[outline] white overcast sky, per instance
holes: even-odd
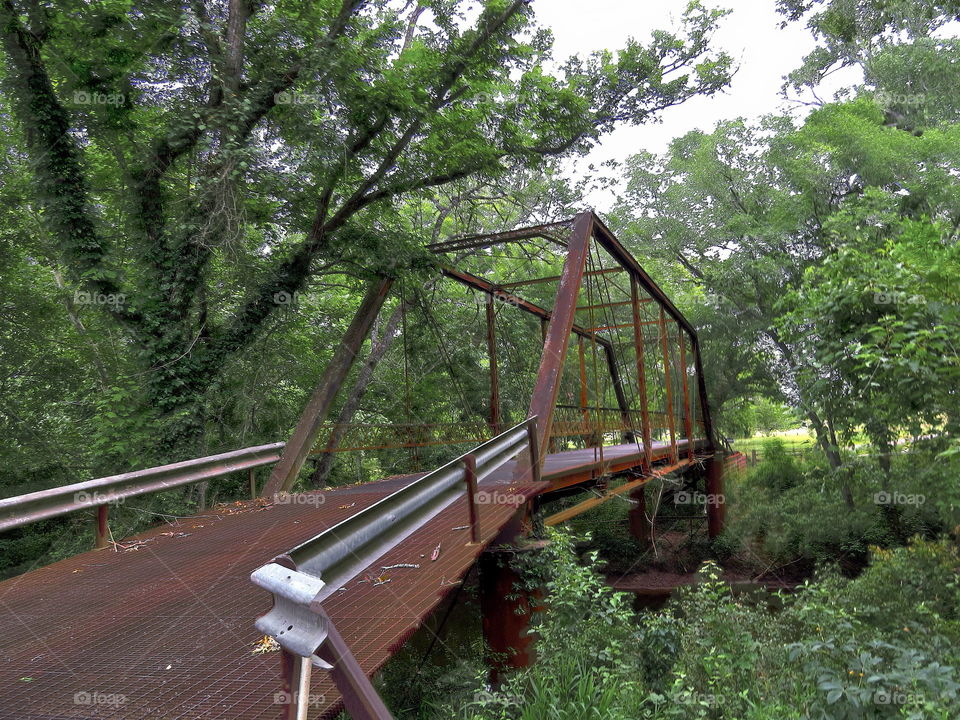
[[[784,76],[799,66],[804,56],[815,47],[814,40],[802,21],[780,29],[781,16],[775,12],[775,0],[715,0],[705,5],[732,9],[732,13],[723,19],[715,38],[715,47],[725,49],[733,58],[738,69],[728,90],[711,98],[696,98],[661,113],[662,123],[620,128],[603,139],[601,146],[589,155],[588,162],[596,164],[609,159],[623,160],[641,150],[663,153],[671,140],[693,129],[712,130],[717,121],[739,117],[754,118],[790,107],[796,112],[807,112],[784,101],[780,94]],[[586,55],[595,50],[620,48],[630,36],[645,43],[653,30],[677,28],[687,0],[660,0],[656,2],[631,0],[535,0],[534,7],[540,24],[553,30],[555,37],[555,57],[559,61],[573,54]],[[837,74],[817,94],[828,100],[834,89],[858,81],[852,73]],[[614,198],[607,192],[589,199],[603,212]]]

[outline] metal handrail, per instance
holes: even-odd
[[[536,428],[536,418],[530,418],[379,501],[290,550],[287,554],[300,571],[322,578],[326,586],[313,601],[318,602],[332,594],[345,582],[362,572],[371,562],[414,532],[464,494],[467,483],[467,457],[475,458],[475,478],[477,483],[526,448],[530,441],[530,433]]]
[[[160,491],[276,463],[279,459],[285,443],[277,442],[136,471],[52,488],[9,498],[0,499],[0,531],[6,530],[77,511],[117,503],[134,496]]]
[[[251,575],[251,581],[273,594],[273,608],[255,621],[255,627],[261,632],[276,639],[285,653],[300,658],[299,662],[286,664],[294,675],[285,679],[285,687],[300,687],[300,699],[309,694],[309,677],[311,666],[329,670],[351,716],[360,720],[391,717],[323,609],[321,602],[465,494],[469,498],[473,541],[479,541],[478,517],[474,507],[477,483],[524,450],[529,450],[532,481],[540,478],[536,426],[536,417],[532,417],[319,534],[255,570]]]

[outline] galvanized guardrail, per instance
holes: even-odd
[[[321,603],[378,558],[418,530],[464,494],[468,498],[473,542],[481,540],[475,503],[478,482],[523,451],[528,449],[533,482],[540,480],[536,424],[534,416],[321,533],[254,571],[250,580],[273,594],[274,607],[255,621],[257,630],[277,640],[285,654],[284,692],[298,692],[299,702],[289,707],[288,719],[305,717],[312,665],[329,671],[342,696],[348,712],[356,720],[382,720],[391,716],[322,608]]]
[[[98,512],[97,547],[106,546],[106,521],[108,507],[131,497],[170,489],[197,482],[273,464],[279,460],[284,443],[277,442],[107,477],[57,487],[0,500],[0,532],[42,520],[94,507]]]

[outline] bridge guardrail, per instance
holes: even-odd
[[[0,500],[0,532],[42,520],[93,507],[98,509],[97,547],[106,545],[106,511],[109,505],[134,496],[166,490],[197,482],[273,464],[278,461],[285,443],[277,442],[131,472],[48,489]]]
[[[320,604],[345,583],[436,516],[466,492],[474,543],[480,540],[478,517],[474,503],[478,482],[524,450],[529,449],[533,481],[539,481],[539,450],[537,445],[536,420],[534,416],[519,424],[296,547],[254,571],[250,580],[274,594],[274,607],[254,623],[258,630],[274,638],[294,661],[284,661],[290,675],[285,678],[285,688],[299,688],[299,698],[309,698],[309,675],[313,666],[328,670],[341,693],[348,711],[355,720],[380,720],[391,717]]]

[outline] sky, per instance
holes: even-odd
[[[698,97],[660,113],[661,123],[619,128],[603,139],[600,146],[591,153],[585,162],[596,164],[609,159],[624,160],[638,151],[664,152],[671,140],[694,129],[711,130],[718,121],[740,117],[753,118],[790,108],[795,114],[808,112],[801,105],[786,102],[781,96],[783,77],[801,64],[803,57],[815,47],[814,39],[803,23],[790,24],[786,29],[778,28],[782,18],[775,10],[775,0],[715,0],[705,5],[729,8],[733,12],[723,19],[715,38],[715,47],[725,50],[733,57],[738,70],[728,90],[711,98]],[[551,28],[555,36],[555,57],[560,60],[574,54],[585,55],[604,48],[616,50],[630,37],[646,42],[654,29],[675,29],[688,0],[660,0],[656,2],[631,0],[536,0],[534,7],[539,24]],[[857,81],[850,73],[838,73],[817,92],[822,99],[830,99],[833,90]],[[612,193],[588,198],[598,210],[606,210],[613,201]]]

